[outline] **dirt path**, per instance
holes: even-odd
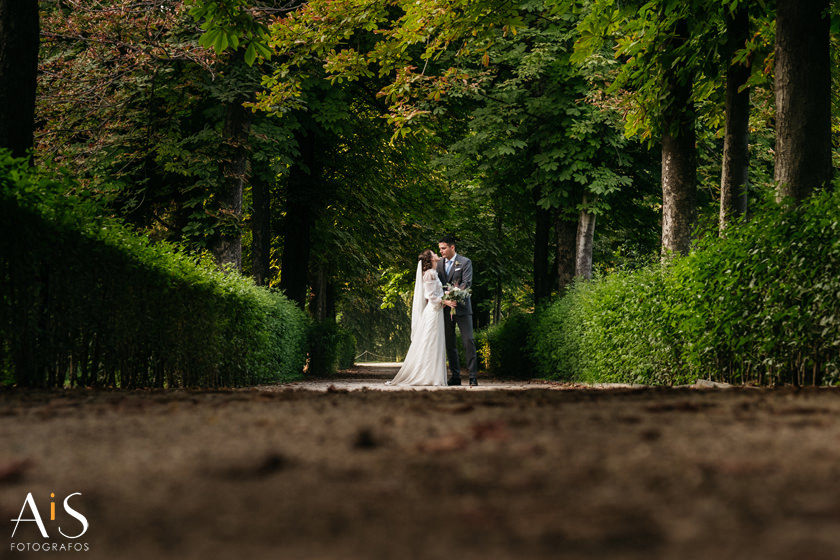
[[[836,390],[730,390],[583,388],[559,384],[506,382],[483,379],[479,390],[466,387],[427,391],[375,390],[391,371],[359,369],[313,383],[230,391],[104,392],[0,392],[0,519],[17,519],[30,491],[50,537],[42,538],[34,521],[21,521],[13,538],[14,521],[6,521],[0,558],[199,559],[423,559],[554,558],[703,559],[716,558],[831,559],[840,555],[840,393]],[[69,503],[90,525],[78,540],[64,539],[57,530],[75,536],[83,525],[62,508],[63,497],[78,492]],[[37,546],[87,545],[88,552],[18,552],[14,546]],[[56,521],[49,520],[50,493],[56,493]]]
[[[271,391],[293,389],[303,389],[316,391],[339,390],[355,391],[360,390],[393,391],[462,391],[481,392],[486,391],[540,389],[568,389],[573,387],[569,384],[536,379],[532,380],[510,380],[491,378],[481,374],[479,386],[472,387],[468,386],[468,378],[464,377],[462,386],[443,387],[421,386],[393,386],[384,384],[394,377],[399,369],[400,363],[362,363],[351,369],[345,370],[332,377],[323,379],[308,379],[304,381],[281,385],[264,386],[259,389]],[[612,385],[608,388],[630,387],[625,385]]]

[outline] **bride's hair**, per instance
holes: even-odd
[[[429,248],[419,254],[418,258],[422,264],[422,271],[424,273],[432,268],[432,261],[433,253]]]

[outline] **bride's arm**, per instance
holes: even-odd
[[[435,274],[430,274],[427,272],[424,276],[424,294],[429,303],[436,305],[441,304],[441,298],[437,288],[437,272],[431,271]]]

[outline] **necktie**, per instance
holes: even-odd
[[[445,266],[446,268],[446,272],[447,276],[449,275],[453,262],[453,260],[451,260],[447,259],[446,262]]]

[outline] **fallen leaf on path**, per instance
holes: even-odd
[[[509,434],[506,423],[499,421],[490,421],[488,422],[482,422],[472,425],[471,428],[474,438],[478,440],[507,441],[509,438]]]
[[[418,451],[429,453],[442,453],[460,450],[466,448],[469,442],[464,436],[457,434],[450,434],[433,438],[421,442],[417,445]]]

